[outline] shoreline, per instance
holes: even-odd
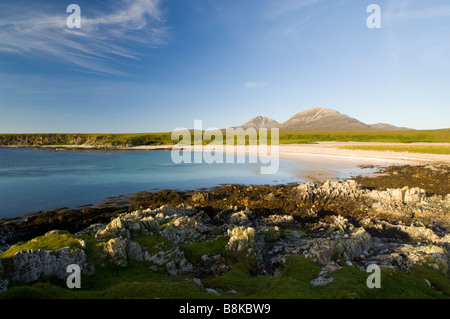
[[[358,146],[395,145],[399,146],[406,145],[425,145],[430,146],[435,145],[437,146],[448,145],[448,143],[393,143],[371,142],[319,142],[315,144],[281,144],[278,146],[280,159],[297,161],[301,161],[345,167],[356,167],[362,165],[372,165],[376,166],[395,165],[439,164],[450,164],[450,155],[440,154],[404,152],[365,150],[359,150],[341,149],[340,146]],[[111,146],[89,145],[35,145],[31,146],[15,145],[1,145],[0,148],[44,149],[58,151],[162,151],[170,151],[177,145],[139,146]],[[192,151],[197,151],[195,146],[186,147]],[[247,146],[245,153],[250,153]],[[206,146],[202,146],[203,151]]]
[[[279,158],[284,160],[308,162],[316,164],[320,164],[344,168],[359,169],[360,171],[345,179],[365,178],[369,179],[382,175],[383,168],[412,166],[422,167],[424,165],[450,165],[450,155],[422,154],[417,153],[391,152],[340,149],[331,147],[335,146],[350,145],[376,145],[388,143],[334,142],[321,142],[317,144],[283,144],[279,146]],[[44,149],[58,151],[147,151],[158,150],[171,151],[174,145],[152,146],[122,147],[102,147],[90,145],[69,145],[59,146],[47,145],[45,146],[0,146],[0,148],[23,148]],[[23,220],[28,217],[38,215],[47,211],[29,211],[12,217],[6,217],[0,218],[1,222],[17,220]],[[315,179],[308,175],[298,177],[306,180],[306,182],[332,180],[337,180],[333,177],[332,172],[328,174],[323,174]],[[102,207],[108,206],[108,197],[96,203],[82,204],[88,208]],[[75,206],[71,207],[64,207],[61,211],[74,210],[83,210],[82,206]],[[122,195],[111,197],[113,203],[122,200]],[[174,190],[177,191],[186,192],[198,191],[198,189],[193,188],[185,190]],[[371,168],[375,170],[371,172],[364,171],[364,168]],[[155,189],[154,192],[165,191],[162,189]],[[191,145],[190,150],[194,151],[194,147]],[[122,208],[127,205],[118,205]],[[306,171],[306,175],[312,172]],[[60,210],[60,208],[56,208],[53,210]]]
[[[438,194],[440,193],[435,191],[436,183],[443,177],[429,176],[441,173],[446,170],[450,170],[450,165],[439,163],[413,163],[415,164],[401,163],[403,164],[381,165],[361,165],[357,167],[361,172],[351,175],[343,179],[337,179],[327,175],[322,176],[316,179],[307,179],[306,176],[301,177],[306,181],[296,184],[321,183],[328,181],[341,182],[351,180],[355,180],[362,185],[371,189],[386,189],[391,188],[414,187],[420,186],[426,189],[427,193]],[[65,207],[58,207],[53,209],[41,211],[27,211],[12,217],[0,217],[0,226],[4,223],[20,223],[30,217],[34,218],[48,213],[52,214],[80,212],[98,210],[101,215],[104,209],[109,212],[121,211],[128,208],[150,194],[166,193],[175,194],[190,194],[204,191],[209,192],[215,189],[227,186],[239,186],[252,187],[265,186],[273,188],[289,185],[293,183],[265,184],[253,184],[219,184],[215,186],[184,189],[169,189],[157,188],[150,190],[145,190],[132,193],[122,194],[106,197],[96,203],[81,203],[77,206]],[[448,186],[446,191],[440,195],[443,196],[450,193]],[[368,168],[372,169],[372,172],[367,172],[363,170]],[[445,177],[442,181],[446,186]],[[330,165],[329,161],[325,165]],[[420,176],[422,172],[424,176]],[[406,183],[401,185],[398,183]]]
[[[289,291],[303,291],[312,286],[329,286],[323,289],[324,297],[336,296],[333,281],[339,284],[339,291],[345,289],[345,296],[354,296],[355,284],[349,284],[355,276],[364,275],[360,281],[363,285],[368,267],[374,264],[389,271],[389,276],[397,276],[403,283],[399,297],[408,292],[414,296],[426,289],[436,297],[449,298],[450,292],[448,284],[450,229],[449,219],[450,195],[431,196],[417,186],[385,189],[369,188],[353,180],[338,182],[311,183],[270,186],[227,185],[202,191],[141,193],[125,209],[91,208],[61,212],[50,212],[30,217],[20,225],[9,223],[0,226],[0,242],[8,243],[0,248],[5,267],[4,279],[0,277],[6,297],[30,291],[53,274],[60,277],[62,285],[67,278],[55,266],[47,271],[47,265],[53,265],[55,258],[64,258],[64,263],[79,265],[94,282],[107,276],[108,284],[99,291],[88,284],[83,292],[85,297],[95,298],[120,288],[120,298],[159,298],[161,290],[168,289],[169,296],[174,298],[195,299],[203,292],[207,298],[212,290],[215,295],[228,298],[232,295],[256,298],[272,294],[271,285],[283,281]],[[393,166],[396,173],[392,175],[397,183],[403,169],[407,169],[410,177],[416,176],[419,170],[424,177],[430,174],[445,184],[450,167],[416,166]],[[256,279],[262,287],[269,286],[264,294],[247,289]],[[292,287],[292,272],[304,278],[301,289]],[[237,282],[232,275],[233,267],[244,269]],[[143,284],[158,287],[156,296],[151,289],[142,289]],[[65,289],[63,298],[78,297]],[[396,279],[392,289],[378,291],[384,294],[398,288]],[[55,297],[55,289],[42,291]],[[175,296],[172,285],[179,285]],[[384,188],[385,183],[377,181]]]
[[[368,174],[360,167],[361,173],[342,179],[325,178],[314,180],[309,180],[299,183],[283,183],[271,185],[267,184],[220,184],[215,186],[184,189],[156,189],[105,197],[97,203],[81,204],[70,207],[58,207],[53,209],[41,211],[27,211],[15,216],[0,218],[0,226],[11,223],[19,225],[23,222],[26,222],[43,217],[45,220],[54,215],[67,215],[79,214],[92,217],[108,216],[108,218],[120,213],[148,205],[148,198],[157,198],[151,200],[152,206],[156,201],[161,205],[171,204],[196,193],[207,192],[213,192],[219,189],[228,188],[260,188],[276,189],[295,185],[305,185],[311,183],[318,183],[355,181],[368,189],[388,189],[419,187],[429,194],[437,194],[444,197],[448,194],[450,197],[450,189],[446,177],[450,172],[450,166],[444,164],[414,165],[401,165],[381,166],[371,167],[376,170]],[[441,186],[436,185],[440,180]]]

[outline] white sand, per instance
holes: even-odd
[[[344,166],[365,165],[397,165],[414,164],[435,163],[450,164],[450,155],[438,154],[429,154],[406,152],[380,151],[356,150],[342,149],[336,148],[340,146],[365,145],[391,145],[390,143],[374,143],[352,142],[320,142],[317,144],[307,144],[303,145],[293,144],[288,144],[280,145],[280,158],[293,160],[310,161],[317,163],[324,163],[337,166],[344,165]],[[422,143],[412,144],[392,143],[392,145],[448,145],[441,143]]]
[[[412,143],[407,144],[399,143],[352,142],[320,142],[317,144],[285,144],[279,145],[279,155],[280,159],[295,160],[306,162],[321,163],[329,165],[347,167],[355,167],[359,165],[395,165],[416,164],[433,163],[450,164],[450,155],[436,154],[428,154],[404,152],[380,151],[354,150],[342,149],[336,148],[340,146],[367,145],[450,145],[447,143]],[[161,146],[140,146],[125,148],[117,148],[125,150],[169,150],[174,146],[168,145]],[[81,145],[75,146],[69,145],[67,146],[47,146],[44,148],[65,148],[70,149],[74,148],[85,149],[101,149],[103,148],[90,145]],[[194,151],[194,146],[189,148]],[[104,147],[105,150],[110,148]]]

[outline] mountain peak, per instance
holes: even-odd
[[[337,111],[333,109],[326,108],[320,107],[314,107],[298,113],[291,118],[302,118],[306,120],[310,120],[313,121],[318,120],[324,117],[330,116],[334,116],[343,115]]]
[[[342,131],[369,130],[370,126],[337,111],[333,109],[320,107],[314,107],[298,113],[297,113],[287,121],[280,125],[280,130],[291,131]]]
[[[251,127],[256,129],[263,128],[274,128],[279,126],[278,122],[270,118],[263,116],[256,116],[244,124],[237,127],[240,127],[244,129],[249,128]]]
[[[261,128],[278,128],[282,131],[300,132],[305,131],[384,131],[407,130],[412,130],[410,129],[382,123],[368,125],[345,114],[343,114],[333,109],[321,107],[313,107],[296,114],[285,122],[279,123],[269,118],[262,116],[256,116],[246,123],[238,127],[240,127],[245,129],[251,127],[258,129]]]

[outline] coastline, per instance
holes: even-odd
[[[354,167],[364,165],[384,166],[389,165],[440,164],[450,164],[450,155],[444,154],[435,154],[404,152],[361,150],[354,150],[338,148],[344,146],[361,146],[384,145],[395,145],[399,146],[406,145],[425,145],[429,146],[434,145],[438,146],[443,145],[448,145],[448,143],[392,143],[370,142],[319,142],[315,144],[281,144],[278,146],[280,159],[311,162],[321,164],[325,164],[343,167]],[[113,146],[91,145],[80,144],[82,145],[34,145],[30,146],[14,145],[1,145],[0,148],[19,148],[42,149],[61,151],[149,151],[162,150],[169,151],[173,149],[176,145],[140,146]],[[185,148],[193,151],[197,151],[196,146],[190,146]],[[249,150],[246,146],[246,154]],[[206,146],[202,146],[203,151]]]
[[[137,151],[166,150],[172,150],[173,145],[147,146],[113,146],[105,145],[107,146],[99,145],[88,145],[82,144],[80,145],[0,145],[0,149],[2,148],[25,149],[44,149],[58,151],[132,151],[136,150]]]
[[[419,170],[427,165],[450,165],[450,155],[398,152],[376,151],[341,149],[336,147],[358,145],[399,145],[399,143],[351,142],[320,142],[316,144],[283,144],[278,146],[279,159],[293,161],[297,161],[334,167],[339,168],[358,169],[358,173],[352,173],[348,179],[370,179],[385,175],[384,170],[393,168],[398,171],[403,167],[415,167]],[[57,151],[161,151],[171,151],[175,145],[119,147],[109,146],[87,145],[40,145],[28,146],[15,145],[11,146],[0,146],[0,148],[10,148],[39,149]],[[297,176],[309,182],[322,182],[326,180],[336,180],[333,169],[320,172],[319,176],[314,177],[315,172],[306,170],[303,175]],[[29,216],[38,215],[44,212],[30,211],[11,218],[0,218],[0,221],[15,220],[20,220]],[[107,201],[106,199],[97,203],[91,203],[85,206],[90,208],[104,205]],[[445,143],[414,143],[418,145],[448,145]],[[191,146],[184,148],[194,152],[199,151],[198,146]],[[65,206],[63,210],[81,210],[81,205],[70,208]],[[234,149],[234,153],[250,153],[247,146],[244,152]],[[384,182],[377,182],[378,187],[390,186]],[[218,153],[231,151],[225,148]],[[364,168],[369,168],[373,171],[365,171]],[[206,151],[203,145],[201,151]],[[274,156],[269,152],[268,157]],[[412,145],[404,143],[400,145]],[[189,191],[195,191],[194,187]],[[117,205],[114,210],[118,209]]]
[[[274,149],[280,154],[278,159],[303,162],[347,169],[358,169],[358,173],[353,171],[347,179],[359,179],[359,181],[372,179],[401,171],[403,166],[408,171],[415,169],[415,176],[423,175],[419,172],[433,166],[450,166],[450,155],[436,154],[422,154],[418,153],[356,150],[337,148],[341,146],[362,145],[412,145],[403,143],[347,142],[320,142],[316,144],[283,144]],[[0,146],[0,148],[25,149],[39,149],[57,151],[153,151],[160,150],[171,151],[176,145],[117,147],[111,146],[84,145],[42,145],[24,146],[20,145]],[[317,177],[317,172],[308,170],[297,176],[308,182],[323,182],[327,180],[332,181],[336,179],[332,168],[320,172]],[[29,211],[11,218],[0,218],[0,221],[19,220],[28,216],[44,213],[40,211]],[[375,182],[376,187],[403,187],[386,179]],[[107,204],[109,196],[102,201],[95,203],[83,204],[88,208],[110,206]],[[51,211],[61,210],[65,211],[74,210],[81,210],[82,206],[71,206],[72,208],[67,207],[57,208]],[[412,143],[416,145],[447,145],[447,143]],[[194,152],[199,151],[198,146],[189,146],[184,148]],[[250,153],[247,146],[243,152],[235,147],[233,151],[237,153]],[[117,206],[117,200],[113,198],[112,202],[116,202],[114,210],[124,208],[122,204]],[[413,174],[408,172],[405,180],[410,181]],[[413,187],[421,185],[420,181],[415,179]],[[227,153],[226,148],[217,153]],[[207,151],[206,146],[202,146],[202,151]],[[187,191],[194,191],[198,190],[193,187]],[[268,157],[274,156],[269,152]],[[369,183],[371,188],[373,183]]]
[[[294,160],[306,161],[310,160],[316,163],[330,163],[330,161],[335,164],[348,165],[352,163],[358,165],[378,165],[382,166],[389,165],[406,165],[429,164],[450,164],[450,155],[442,154],[433,154],[404,152],[359,150],[341,149],[340,146],[357,146],[394,145],[398,146],[407,145],[449,145],[445,143],[390,143],[368,142],[318,142],[318,144],[286,144],[280,145],[280,158]]]
[[[448,249],[450,225],[448,218],[450,195],[432,195],[411,181],[409,187],[386,189],[384,182],[374,178],[379,184],[368,188],[354,180],[282,185],[226,185],[207,190],[187,191],[164,191],[136,194],[126,206],[118,207],[113,204],[76,210],[47,212],[29,217],[20,224],[11,222],[0,225],[1,256],[5,266],[4,279],[0,277],[4,298],[28,293],[39,287],[43,296],[70,298],[80,297],[64,287],[68,274],[60,272],[58,267],[48,268],[57,257],[63,264],[79,264],[83,274],[83,298],[158,298],[193,299],[210,297],[212,292],[219,298],[255,298],[281,296],[270,288],[282,283],[284,290],[298,292],[296,298],[311,296],[314,286],[328,286],[320,290],[322,298],[335,298],[338,291],[346,298],[399,297],[450,298]],[[397,182],[405,168],[411,178],[422,172],[418,179],[434,174],[433,186],[438,180],[447,185],[450,167],[424,165],[416,166],[393,166],[392,176]],[[386,279],[395,276],[392,281],[383,281],[384,290],[366,289],[366,269],[373,264],[378,265]],[[107,284],[98,289],[90,284],[107,277]],[[256,284],[267,289],[262,292],[249,287]],[[49,283],[47,276],[56,276],[55,280]],[[297,274],[297,280],[292,281],[292,273]],[[234,280],[237,268],[239,279]],[[39,257],[42,263],[33,263]]]
[[[298,291],[298,298],[310,297],[316,286],[324,286],[319,297],[326,298],[335,297],[338,290],[344,298],[357,296],[389,297],[393,290],[366,290],[365,285],[351,283],[350,278],[367,276],[365,269],[374,264],[402,282],[400,298],[406,296],[430,298],[450,298],[449,264],[450,223],[448,217],[450,206],[449,155],[418,154],[337,149],[329,147],[343,143],[327,143],[310,145],[280,145],[274,152],[280,158],[329,165],[361,168],[361,175],[340,181],[333,180],[273,185],[250,185],[228,184],[204,189],[147,191],[107,198],[99,204],[42,211],[0,220],[0,257],[4,271],[0,272],[0,299],[20,296],[42,286],[41,295],[47,297],[76,298],[80,296],[63,287],[68,275],[53,266],[55,258],[65,267],[72,264],[80,265],[84,287],[91,287],[90,283],[106,277],[108,284],[101,289],[84,288],[83,297],[90,299],[102,298],[106,295],[121,298],[160,298],[163,290],[165,298],[186,299],[207,298],[213,293],[219,298],[258,298],[279,295],[268,289],[260,293],[246,288],[255,283],[262,286],[283,285],[285,291]],[[58,151],[134,151],[171,150],[172,145],[124,148],[56,146],[36,148]],[[364,174],[364,165],[371,166],[377,173]],[[246,269],[239,272],[240,281],[231,276],[238,269]],[[293,284],[292,273],[301,274]],[[48,283],[48,276],[53,276],[54,283]]]

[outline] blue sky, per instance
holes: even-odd
[[[193,127],[193,120],[202,119],[204,128],[234,126],[245,122],[256,115],[264,115],[281,122],[310,107],[325,107],[332,108],[367,123],[382,122],[419,129],[449,128],[450,123],[450,3],[445,0],[202,0],[72,0],[66,1],[20,0],[14,1],[0,0],[0,133],[39,132],[148,132],[169,131],[181,127]],[[373,2],[381,7],[381,29],[368,29],[366,7]],[[81,7],[81,29],[68,29],[66,8],[73,2]]]

